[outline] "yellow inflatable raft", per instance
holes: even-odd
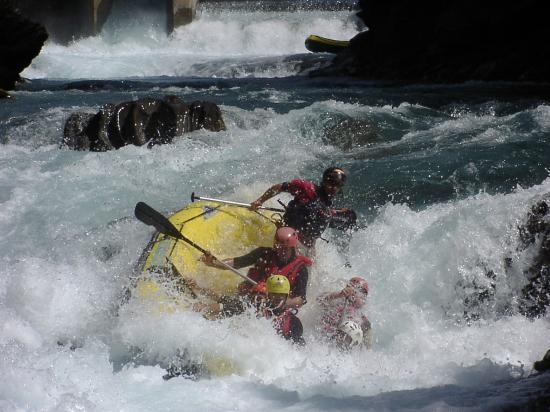
[[[144,223],[154,226],[157,230],[139,260],[134,284],[130,291],[128,299],[137,299],[160,314],[183,310],[191,310],[191,305],[200,300],[186,284],[186,278],[197,279],[202,286],[224,294],[232,294],[243,279],[233,271],[210,268],[199,261],[204,251],[208,251],[219,259],[244,254],[259,246],[271,246],[276,228],[275,222],[280,218],[276,213],[263,210],[255,212],[243,207],[201,200],[191,204],[167,218],[147,205],[141,202],[136,205],[136,217]],[[204,354],[203,365],[211,376],[221,376],[238,372],[238,367],[231,359]],[[165,378],[173,377],[169,373]]]
[[[271,246],[276,228],[274,222],[277,218],[273,212],[260,211],[253,212],[244,207],[197,200],[171,216],[167,219],[179,233],[189,242],[169,236],[165,233],[156,232],[140,258],[138,279],[132,294],[146,300],[152,300],[161,303],[161,310],[185,309],[185,298],[190,292],[185,286],[184,278],[200,279],[202,285],[220,293],[232,293],[243,279],[231,271],[209,268],[199,261],[202,254],[201,249],[207,250],[216,257],[223,258],[244,254],[258,246]]]

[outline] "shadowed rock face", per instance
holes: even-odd
[[[503,275],[490,269],[484,264],[480,262],[479,267],[485,272],[485,278],[477,278],[472,281],[468,280],[457,284],[457,290],[463,292],[464,320],[469,323],[481,319],[487,311],[493,310],[497,316],[505,316],[519,313],[529,318],[535,318],[546,315],[550,306],[550,195],[546,195],[543,199],[533,204],[522,223],[518,226],[519,236],[518,243],[513,253],[506,257],[504,263],[505,276],[510,282],[507,287],[512,286],[511,290],[504,292],[510,298],[507,303],[494,301],[498,292],[503,296],[503,291],[500,287],[499,279]]]
[[[351,39],[349,49],[343,52],[336,58],[332,67],[317,74],[347,74],[381,80],[416,82],[461,82],[469,80],[500,81],[523,81],[546,82],[550,80],[550,26],[547,22],[547,3],[543,0],[527,0],[515,2],[464,0],[458,1],[420,0],[416,1],[402,0],[359,0],[361,10],[358,14],[369,29]]]
[[[548,200],[542,200],[532,206],[528,215],[526,223],[520,227],[521,249],[533,248],[533,260],[531,266],[524,272],[527,278],[527,283],[521,291],[520,311],[525,315],[529,317],[536,317],[544,315],[550,305],[550,209]]]
[[[217,131],[226,129],[219,107],[215,104],[210,102],[194,102],[190,104],[185,103],[175,96],[167,96],[163,99],[146,98],[135,101],[125,102],[116,105],[112,104],[105,105],[95,114],[81,112],[73,113],[66,121],[64,130],[63,145],[75,150],[105,151],[122,147],[129,144],[140,146],[147,144],[149,148],[154,145],[170,143],[175,137],[187,132],[202,129]]]
[[[0,89],[9,90],[13,90],[16,82],[20,80],[19,74],[31,63],[32,59],[38,55],[48,35],[43,26],[27,19],[10,7],[6,0],[0,0]],[[7,97],[8,96],[0,93],[0,99],[2,96]]]

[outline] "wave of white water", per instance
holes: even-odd
[[[295,54],[310,53],[305,49],[304,40],[311,34],[346,40],[354,36],[358,29],[352,12],[344,11],[248,12],[244,10],[232,11],[224,9],[216,13],[215,9],[202,12],[197,19],[190,24],[179,28],[167,37],[163,25],[155,24],[155,16],[133,16],[130,20],[109,20],[99,36],[77,40],[66,46],[47,42],[40,54],[23,73],[24,78],[83,78],[94,79],[163,76],[248,77],[280,77],[296,74],[295,65],[282,62],[282,57]],[[251,59],[260,65],[250,70],[238,69],[229,70],[225,66],[250,64]],[[267,74],[259,59],[267,59],[271,68]]]
[[[335,242],[319,244],[318,257],[309,288],[310,301],[301,313],[308,345],[302,350],[280,340],[264,321],[243,317],[211,323],[192,313],[157,314],[140,305],[116,310],[133,268],[152,231],[131,216],[136,202],[142,200],[167,213],[188,202],[191,191],[246,202],[286,175],[308,174],[320,168],[319,159],[342,157],[342,151],[310,133],[306,139],[289,132],[303,122],[304,111],[299,110],[280,115],[261,109],[249,112],[236,108],[226,108],[229,130],[218,134],[200,131],[171,145],[149,149],[132,147],[105,153],[88,153],[60,150],[54,143],[55,130],[43,119],[61,118],[60,109],[35,117],[9,131],[26,135],[31,142],[4,144],[0,153],[1,198],[0,219],[0,351],[0,408],[4,410],[168,410],[241,411],[280,408],[290,410],[375,409],[379,406],[406,410],[410,405],[398,391],[410,390],[423,399],[425,408],[468,404],[468,391],[491,387],[496,380],[510,381],[530,371],[532,363],[548,349],[549,317],[531,321],[519,315],[503,316],[500,308],[510,304],[511,292],[521,286],[503,267],[505,257],[517,256],[517,224],[523,220],[532,203],[550,191],[550,180],[506,194],[480,194],[415,210],[404,204],[385,203],[365,227],[353,235],[348,251],[339,251]],[[318,311],[314,298],[317,294],[340,287],[350,276],[363,275],[372,285],[367,310],[375,331],[375,349],[344,355],[321,343],[313,327]],[[237,375],[194,381],[179,379],[163,382],[163,367],[183,346],[193,355],[215,355],[234,360]],[[467,285],[483,282],[488,268],[496,272],[496,294],[493,303],[477,308],[482,319],[469,325],[462,318]],[[134,346],[145,351],[134,363],[125,363]],[[349,191],[360,197],[369,187],[351,184]],[[507,394],[495,391],[490,402],[504,402]],[[449,396],[441,395],[441,385],[457,385]],[[43,129],[51,136],[45,145],[31,143],[44,142]],[[370,205],[361,205],[358,210],[364,214]]]

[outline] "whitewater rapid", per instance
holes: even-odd
[[[288,56],[308,53],[304,45],[305,40],[311,33],[326,37],[347,40],[357,34],[359,26],[352,12],[346,11],[333,12],[323,11],[304,13],[287,12],[235,11],[214,8],[201,11],[197,19],[188,25],[179,27],[167,37],[156,16],[139,16],[130,20],[113,19],[108,21],[100,36],[77,40],[66,46],[48,42],[30,67],[25,70],[22,75],[31,78],[97,79],[165,76],[232,77],[270,78],[287,76],[295,73],[297,62]]]
[[[373,410],[444,410],[453,406],[467,410],[497,410],[512,403],[519,389],[545,387],[544,377],[526,378],[548,347],[549,315],[531,321],[517,313],[516,297],[524,282],[520,272],[530,264],[532,250],[519,251],[518,229],[532,205],[549,193],[548,163],[549,105],[544,100],[511,99],[498,93],[500,85],[462,85],[447,87],[387,87],[365,82],[305,78],[296,68],[314,58],[303,49],[304,38],[312,33],[345,40],[357,32],[347,12],[293,12],[205,11],[197,21],[167,37],[154,25],[135,18],[130,26],[108,21],[104,34],[62,46],[50,42],[23,75],[32,81],[0,107],[0,403],[0,411],[164,411]],[[277,337],[268,323],[247,315],[213,323],[192,312],[157,313],[142,302],[120,306],[138,260],[153,231],[133,217],[134,204],[143,200],[166,215],[189,203],[191,193],[248,203],[274,183],[301,176],[316,181],[323,169],[334,163],[349,170],[349,184],[340,203],[356,209],[361,227],[347,244],[330,231],[325,234],[330,243],[320,242],[308,290],[309,303],[299,312],[305,327],[306,348],[295,347]],[[94,111],[103,104],[174,93],[186,101],[207,99],[220,105],[228,131],[198,131],[152,149],[131,146],[104,153],[76,152],[60,147],[65,119],[76,110]],[[374,349],[343,354],[321,342],[314,326],[318,313],[315,296],[342,287],[350,276],[366,277],[371,287],[366,309],[374,331]],[[184,347],[194,358],[218,357],[232,360],[235,373],[225,377],[162,380],[165,365]],[[466,303],[478,287],[492,288],[486,275],[489,270],[496,274],[493,298],[473,306]],[[71,87],[79,79],[98,88]],[[513,271],[504,267],[507,257],[514,261]]]

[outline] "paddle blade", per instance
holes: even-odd
[[[156,230],[168,236],[179,239],[183,239],[182,235],[176,228],[167,218],[144,202],[138,202],[135,207],[135,217],[142,222],[148,225],[155,227]]]

